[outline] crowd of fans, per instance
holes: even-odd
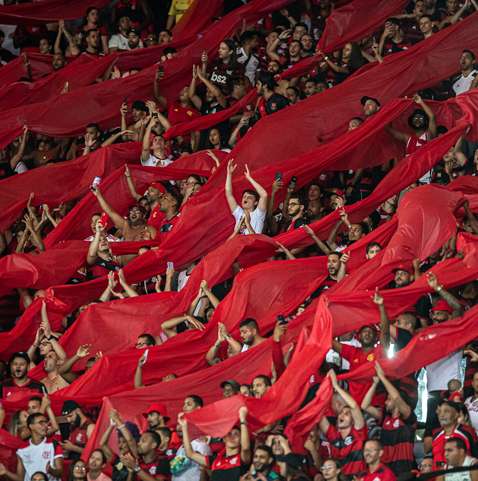
[[[401,474],[475,465],[478,455],[478,346],[470,345],[425,367],[427,382],[425,391],[418,392],[418,373],[397,380],[388,378],[377,360],[381,353],[400,352],[422,328],[459,317],[477,303],[478,287],[476,280],[449,290],[430,268],[445,259],[459,255],[454,237],[439,252],[425,260],[396,268],[390,288],[402,289],[424,275],[432,294],[421,297],[414,308],[390,319],[380,290],[372,296],[381,320],[380,325],[369,325],[334,340],[318,377],[330,377],[334,392],[329,410],[312,429],[304,445],[304,453],[294,452],[284,432],[287,418],[253,433],[249,428],[247,408],[239,408],[237,425],[222,439],[191,436],[185,415],[204,406],[202,398],[192,393],[186,397],[178,419],[168,417],[169,406],[154,402],[143,414],[147,424],[145,431],[113,409],[110,414],[111,424],[101,435],[100,445],[85,458],[81,455],[95,428],[97,409],[86,408],[73,399],[65,402],[59,416],[50,406],[49,395],[66,387],[91,368],[103,354],[89,345],[79,345],[75,356],[67,356],[60,339],[88,304],[66,316],[58,333],[51,328],[46,301],[42,305],[41,324],[28,351],[19,352],[0,363],[0,400],[22,390],[34,391],[25,409],[11,414],[0,406],[0,426],[27,443],[17,451],[17,469],[10,469],[0,459],[0,477],[11,481],[82,480],[144,481],[325,480],[393,481]],[[221,165],[222,152],[228,152],[263,117],[337,86],[365,65],[399,53],[478,11],[476,0],[411,0],[403,12],[387,20],[378,31],[323,57],[306,75],[284,80],[278,75],[316,52],[316,46],[335,7],[333,0],[306,1],[298,1],[221,41],[215,60],[204,54],[174,103],[162,96],[163,64],[176,55],[176,49],[167,47],[159,64],[149,98],[135,98],[135,92],[118,107],[118,127],[104,132],[96,122],[85,126],[85,134],[76,138],[54,138],[33,132],[26,124],[20,137],[0,153],[3,178],[61,161],[67,161],[119,142],[136,141],[142,143],[141,165],[163,169],[191,152],[207,149],[216,169]],[[279,170],[272,185],[260,185],[246,164],[244,175],[250,186],[241,193],[232,189],[237,167],[233,159],[228,159],[224,195],[236,224],[229,237],[254,234],[274,235],[301,228],[311,237],[309,247],[288,249],[279,243],[275,259],[326,256],[328,276],[323,284],[292,311],[279,317],[272,333],[260,333],[260,319],[245,318],[240,324],[240,337],[232,337],[224,324],[219,324],[217,338],[206,354],[206,362],[212,366],[273,338],[273,365],[269,373],[256,376],[248,385],[226,378],[219,387],[224,398],[239,395],[261,398],[286,369],[294,350],[283,355],[282,342],[289,323],[322,293],[346,278],[349,255],[343,251],[392,218],[405,192],[425,183],[447,184],[461,175],[478,175],[478,145],[463,136],[438,164],[399,195],[392,196],[360,222],[351,222],[344,207],[366,198],[401,159],[394,159],[377,167],[321,173],[312,183],[297,189],[297,177],[286,184]],[[145,245],[134,255],[113,255],[113,242],[162,240],[173,231],[184,206],[208,180],[193,173],[180,181],[156,182],[140,193],[128,166],[123,171],[132,201],[125,218],[103,197],[101,179],[92,180],[92,190],[98,202],[98,212],[91,217],[91,234],[83,240],[89,245],[84,264],[67,283],[76,284],[107,275],[108,283],[96,303],[183,289],[198,262],[177,273],[170,262],[165,275],[130,284],[122,267],[156,246]],[[0,61],[5,64],[22,55],[25,65],[25,82],[30,82],[28,53],[49,54],[55,72],[80,55],[106,55],[118,51],[138,50],[175,41],[171,30],[193,1],[173,0],[162,30],[156,28],[149,1],[121,0],[106,9],[89,8],[81,21],[50,23],[39,26],[20,26],[0,34]],[[407,156],[447,130],[438,124],[428,100],[446,100],[478,86],[475,52],[465,48],[456,61],[456,76],[414,95],[415,109],[408,119],[408,131],[388,124],[389,134],[404,145]],[[143,368],[147,365],[148,349],[188,330],[204,330],[218,305],[231,289],[233,278],[212,287],[204,280],[186,313],[162,322],[155,331],[140,334],[134,347],[143,350],[134,374],[134,388],[143,389]],[[44,252],[44,239],[74,207],[75,202],[36,206],[33,191],[24,214],[8,229],[0,234],[0,254]],[[214,127],[167,140],[162,135],[175,124],[226,109],[243,98],[252,88],[257,90],[259,100]],[[338,381],[337,375],[367,363],[373,363],[377,374],[367,383]],[[378,98],[362,97],[362,116],[350,118],[349,131],[358,127],[382,108]],[[341,217],[326,238],[320,238],[308,225],[337,210]],[[18,313],[45,294],[44,290],[17,289]],[[478,234],[478,221],[467,204],[460,231]],[[478,470],[444,475],[444,481],[478,480]],[[97,82],[137,74],[111,66]],[[30,378],[28,371],[40,363],[46,373],[40,383]],[[366,260],[372,259],[384,247],[377,242],[367,244]],[[414,411],[425,396],[428,414],[419,422]],[[86,370],[78,371],[74,365],[86,357]],[[277,206],[279,192],[286,196]],[[170,373],[162,382],[176,378]]]

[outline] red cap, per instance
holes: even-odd
[[[167,417],[167,412],[166,407],[164,404],[160,403],[152,403],[143,414],[144,417],[146,417],[151,413],[156,412],[165,418],[169,419],[168,415]]]
[[[411,269],[404,264],[399,264],[398,266],[394,268],[392,272],[393,272],[400,271],[398,270],[404,271],[410,274],[411,274]]]
[[[441,299],[440,298],[432,308],[431,311],[433,312],[440,311],[444,311],[452,314],[453,310],[445,300]]]
[[[150,186],[155,189],[159,190],[163,194],[167,192],[166,189],[162,183],[158,182],[153,182]]]

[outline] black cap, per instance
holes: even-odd
[[[76,401],[72,400],[68,400],[64,402],[62,409],[62,415],[66,415],[70,413],[76,409],[80,408],[79,404]]]
[[[13,360],[17,358],[21,358],[25,360],[29,365],[31,361],[28,354],[26,352],[20,351],[18,352],[13,353],[9,359],[8,364],[10,365],[13,361]]]
[[[381,106],[380,102],[375,98],[367,96],[363,96],[360,101],[361,105],[365,105],[365,103],[369,100],[373,101],[374,102],[379,106]]]

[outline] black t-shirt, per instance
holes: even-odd
[[[267,113],[267,114],[271,114],[288,106],[289,102],[287,98],[279,94],[274,93],[265,103],[265,109]]]
[[[3,48],[0,48],[0,62],[4,62],[7,63],[15,59],[17,57],[8,50]]]
[[[225,450],[219,453],[215,453],[207,457],[207,465],[211,471],[210,481],[239,481],[240,477],[247,471],[247,466],[242,462],[240,454],[238,454],[231,456],[226,456]]]
[[[210,81],[216,85],[225,95],[229,95],[232,91],[232,83],[233,79],[244,76],[244,68],[240,63],[225,64],[220,60],[213,65],[211,72]]]
[[[397,350],[398,351],[406,347],[407,344],[409,343],[413,336],[410,332],[406,330],[401,328],[397,328],[397,339],[396,337],[395,343]]]
[[[18,386],[14,383],[12,379],[9,379],[0,384],[0,398],[5,399],[11,394],[18,392],[29,390],[36,391],[43,394],[47,392],[45,386],[41,383],[37,381],[30,379],[28,383],[22,386]]]

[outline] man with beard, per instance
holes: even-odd
[[[382,463],[382,458],[384,451],[380,441],[376,439],[370,439],[365,442],[363,448],[363,454],[367,469],[362,477],[361,476],[362,481],[395,481],[396,477],[389,467]]]
[[[47,390],[48,394],[51,394],[70,385],[60,374],[59,371],[60,366],[59,357],[55,351],[50,351],[46,356],[44,362],[44,369],[47,374],[41,381]]]
[[[328,374],[332,384],[333,390],[342,397],[346,404],[338,413],[336,426],[330,424],[326,416],[322,417],[319,424],[320,429],[330,444],[331,453],[331,457],[339,461],[342,466],[342,473],[351,477],[364,471],[365,466],[362,453],[363,442],[367,439],[367,429],[363,415],[360,407],[352,396],[346,391],[339,386],[335,373],[332,369]]]
[[[68,439],[61,443],[62,446],[68,456],[68,459],[78,460],[88,440],[94,430],[95,424],[85,415],[77,402],[72,400],[68,400],[63,403],[62,414],[65,417],[70,429]]]
[[[146,213],[144,208],[138,205],[130,207],[127,220],[125,219],[113,209],[105,199],[97,186],[96,188],[92,188],[93,193],[97,198],[102,210],[108,215],[117,229],[118,229],[123,240],[128,241],[148,240],[156,238],[156,230],[154,227],[146,225]]]
[[[17,466],[16,473],[7,470],[5,466],[0,463],[0,476],[4,477],[12,481],[30,481],[34,473],[38,472],[47,473],[49,481],[56,481],[60,479],[63,473],[63,456],[61,448],[56,441],[49,441],[47,437],[48,422],[44,414],[36,413],[28,416],[27,421],[27,425],[31,435],[28,446],[17,450]]]
[[[463,50],[462,54],[460,58],[460,67],[461,75],[457,78],[453,84],[452,88],[455,94],[455,95],[459,95],[471,89],[476,87],[478,72],[474,67],[476,59],[475,55],[472,51],[468,50]]]
[[[39,382],[36,381],[29,378],[27,374],[30,363],[31,362],[29,356],[24,352],[16,352],[11,357],[8,363],[10,374],[10,378],[0,384],[0,399],[6,399],[11,395],[17,392],[30,390],[33,394],[37,392],[42,393],[46,392],[45,386]]]
[[[360,348],[341,343],[334,339],[332,343],[332,349],[350,363],[351,372],[366,363],[375,362],[379,353],[380,347],[375,347],[377,340],[377,331],[373,325],[366,325],[361,327],[358,334],[358,338],[361,344]],[[372,383],[366,383],[349,380],[349,389],[350,395],[354,398],[357,403],[361,403]]]
[[[253,456],[253,460],[249,472],[242,477],[240,481],[282,481],[284,478],[278,474],[273,470],[274,464],[274,455],[271,447],[266,445],[258,445],[255,449]]]
[[[288,106],[289,102],[287,98],[282,95],[275,93],[274,88],[276,87],[276,83],[271,73],[262,71],[257,75],[256,82],[256,89],[259,96],[263,99],[263,103],[259,107],[262,115],[269,115]],[[300,53],[300,43],[298,43],[298,44]]]
[[[288,231],[296,229],[303,226],[307,223],[304,213],[305,206],[299,195],[300,194],[295,193],[290,196],[287,208],[287,212],[290,222],[286,230]]]
[[[218,327],[224,329],[224,338],[228,343],[231,350],[232,354],[237,354],[245,351],[262,343],[265,339],[260,335],[258,325],[256,320],[252,318],[246,318],[245,320],[241,321],[239,330],[240,336],[242,340],[242,344],[231,337],[225,329],[225,325],[221,325]]]
[[[475,458],[467,455],[466,446],[462,439],[456,438],[451,438],[445,443],[445,447],[446,469],[477,465],[478,460]],[[458,473],[446,474],[444,477],[444,481],[478,481],[478,473],[477,469],[472,471]]]
[[[46,389],[44,385],[34,380],[30,379],[27,375],[30,363],[30,359],[27,353],[23,352],[16,352],[11,357],[8,363],[10,374],[10,378],[0,384],[0,399],[8,399],[9,396],[20,391],[28,392],[30,391],[32,395],[36,393],[46,393]],[[5,411],[0,403],[0,427],[2,426],[5,418]]]
[[[153,431],[157,431],[161,428],[166,427],[168,419],[171,419],[167,415],[166,406],[158,402],[156,402],[151,404],[143,414],[143,417],[146,418],[149,430]]]
[[[408,119],[409,126],[414,133],[411,135],[408,133],[397,130],[390,126],[387,127],[388,132],[397,140],[406,145],[406,155],[410,155],[431,140],[437,135],[437,129],[434,112],[430,108],[419,95],[415,95],[413,99],[421,108],[414,110]],[[431,170],[418,179],[423,183],[430,183],[432,172]]]
[[[468,425],[460,424],[459,419],[459,412],[460,408],[458,404],[453,401],[443,400],[438,408],[438,418],[440,427],[433,431],[427,427],[424,436],[424,449],[425,453],[432,451],[434,468],[442,468],[446,465],[445,450],[445,444],[448,439],[453,438],[457,438],[462,439],[465,444],[467,454],[476,455],[476,446],[474,432],[472,428]]]
[[[380,410],[370,404],[380,381],[387,392],[387,397],[385,403],[386,413],[383,422],[380,436],[383,452],[382,462],[387,464],[396,475],[415,469],[414,446],[416,424],[417,420],[415,415],[409,404],[405,400],[397,389],[388,379],[379,363],[375,362],[376,375],[361,408],[377,419],[382,417]],[[367,463],[366,455],[365,459]]]
[[[124,465],[135,472],[134,481],[165,481],[170,479],[170,466],[167,457],[159,455],[157,451],[161,444],[161,437],[156,431],[146,431],[141,436],[137,445],[139,460],[137,460],[129,453],[120,457]]]

